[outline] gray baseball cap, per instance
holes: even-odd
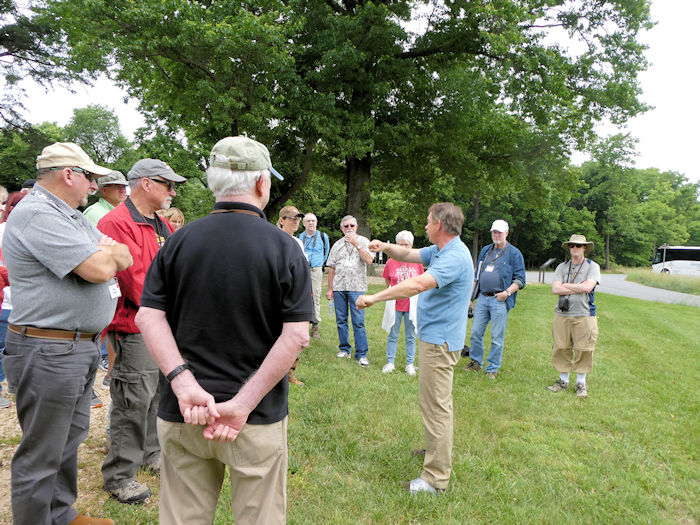
[[[268,148],[262,144],[258,142],[243,136],[237,136],[235,137],[227,137],[216,143],[211,152],[210,157],[210,166],[215,167],[227,168],[233,170],[249,171],[268,170],[280,180],[284,180],[282,176],[272,167]]]
[[[97,180],[98,186],[100,189],[108,185],[119,185],[128,186],[128,182],[122,173],[118,171],[114,170],[109,174],[105,176],[101,177]]]
[[[161,177],[164,179],[177,183],[186,182],[187,179],[175,173],[173,169],[167,164],[160,160],[147,158],[137,161],[128,173],[128,179],[133,180],[142,178]]]

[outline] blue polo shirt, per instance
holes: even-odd
[[[466,334],[468,305],[474,274],[474,269],[470,251],[459,237],[455,237],[440,250],[436,245],[420,249],[420,254],[424,264],[429,266],[427,272],[436,280],[438,287],[421,293],[418,298],[418,336],[421,341],[442,346],[446,342],[450,351],[460,351],[463,347]]]

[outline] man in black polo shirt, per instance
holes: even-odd
[[[155,360],[162,372],[158,432],[161,448],[160,522],[171,524],[212,524],[226,465],[230,470],[232,506],[237,523],[284,523],[286,514],[287,426],[287,371],[309,341],[308,326],[314,315],[308,264],[295,239],[266,221],[263,210],[269,199],[271,173],[282,179],[272,167],[266,146],[244,137],[226,137],[213,147],[207,172],[208,183],[217,201],[211,214],[178,230],[158,253],[149,269],[136,321]]]

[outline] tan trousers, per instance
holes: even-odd
[[[162,452],[161,459],[159,521],[160,525],[212,525],[226,466],[228,466],[231,480],[231,502],[236,525],[253,524],[284,524],[286,520],[287,428],[287,418],[279,422],[266,425],[246,424],[233,443],[222,443],[205,440],[202,435],[203,427],[179,423],[171,423],[158,418],[157,426]]]
[[[421,478],[438,489],[446,489],[450,480],[453,438],[453,402],[452,397],[453,369],[460,357],[460,352],[449,352],[447,344],[439,345],[427,343],[418,339],[419,385],[419,407],[424,426],[425,446],[426,450]]]
[[[598,335],[598,328],[597,317],[591,316],[569,317],[559,315],[555,313],[552,328],[553,341],[552,354],[552,362],[555,369],[559,372],[567,372],[588,373],[592,371],[593,359],[593,353]]]
[[[321,321],[320,306],[322,287],[323,270],[322,267],[312,267],[310,268],[314,309],[314,319],[313,324],[319,324]]]

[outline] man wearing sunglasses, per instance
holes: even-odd
[[[151,494],[150,488],[134,479],[137,471],[142,467],[157,473],[160,467],[160,449],[157,438],[156,419],[159,397],[159,369],[151,357],[134,319],[139,308],[145,277],[151,263],[159,249],[174,230],[170,223],[157,214],[156,210],[169,208],[172,199],[176,194],[175,185],[187,181],[164,162],[154,159],[143,159],[136,162],[128,174],[131,195],[101,219],[98,224],[99,230],[128,246],[134,258],[133,266],[117,274],[122,292],[114,318],[108,328],[108,337],[116,355],[110,374],[110,390],[112,401],[110,421],[110,446],[102,468],[104,489],[122,503],[142,504]]]
[[[358,309],[355,304],[358,297],[367,291],[367,267],[373,262],[374,254],[369,251],[369,239],[356,234],[357,228],[357,220],[352,216],[348,215],[341,220],[340,226],[344,236],[333,244],[327,262],[328,270],[328,288],[326,296],[328,300],[334,300],[337,327],[339,339],[339,351],[335,356],[341,358],[351,358],[352,348],[349,340],[348,311],[350,311],[354,333],[355,347],[355,359],[359,365],[365,367],[370,366],[367,358],[368,344],[364,321],[364,310]]]
[[[45,148],[37,158],[37,181],[30,193],[20,201],[8,219],[3,241],[3,255],[12,282],[13,307],[9,322],[4,361],[7,376],[17,387],[17,414],[22,430],[22,438],[12,461],[12,511],[14,524],[58,523],[107,525],[114,523],[109,519],[91,518],[77,513],[72,507],[77,497],[78,447],[88,433],[92,388],[98,363],[100,334],[113,317],[120,291],[114,275],[133,264],[128,247],[99,232],[76,208],[86,203],[89,194],[97,189],[95,179],[110,173],[110,169],[96,165],[81,148],[72,143],[56,143]]]
[[[554,274],[552,290],[559,298],[555,311],[552,331],[553,337],[552,364],[560,374],[560,378],[547,389],[556,393],[568,388],[570,372],[576,372],[576,396],[583,398],[587,398],[586,374],[592,370],[593,354],[598,335],[598,327],[594,297],[594,290],[600,281],[600,265],[585,257],[593,250],[594,244],[586,239],[583,235],[573,234],[568,241],[562,242],[562,247],[569,252],[571,258],[557,266]]]

